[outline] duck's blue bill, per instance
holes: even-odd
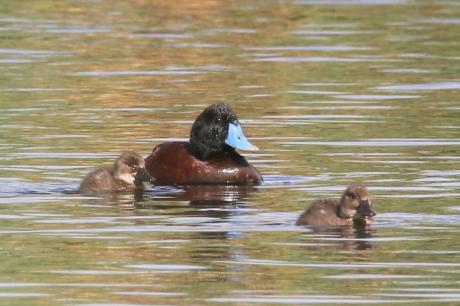
[[[230,123],[229,126],[228,131],[228,135],[225,141],[228,145],[236,149],[242,150],[257,151],[258,147],[255,146],[250,143],[245,136],[241,127],[239,124],[234,124]]]

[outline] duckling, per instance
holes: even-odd
[[[364,226],[372,223],[372,217],[377,214],[372,209],[367,187],[363,185],[350,185],[345,191],[340,199],[325,199],[314,201],[308,209],[300,215],[296,223],[298,225],[323,226],[330,226],[353,225]]]
[[[80,193],[85,194],[108,193],[128,189],[143,188],[143,181],[153,183],[154,179],[149,175],[145,168],[145,163],[143,158],[139,154],[132,152],[125,152],[116,159],[112,167],[107,167],[95,169],[86,176],[81,183],[79,189]]]

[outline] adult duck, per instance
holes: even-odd
[[[255,151],[259,149],[250,143],[245,136],[236,115],[227,104],[215,104],[206,108],[196,119],[192,126],[189,141],[166,142],[155,147],[150,155],[145,159],[146,169],[155,180],[155,185],[198,185],[209,184],[232,185],[258,185],[264,180],[256,168],[247,162],[236,150]]]

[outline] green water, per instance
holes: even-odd
[[[99,1],[0,1],[0,305],[123,305],[398,304],[456,304],[460,302],[460,247],[457,242],[460,229],[460,77],[460,1],[438,1],[358,0],[350,1]],[[262,151],[245,155],[264,176],[265,184],[251,190],[228,187],[189,189],[156,187],[141,194],[122,194],[107,198],[84,197],[74,193],[83,176],[96,166],[109,165],[118,154],[128,149],[147,156],[156,144],[173,139],[187,139],[192,122],[205,106],[218,102],[228,102],[238,115],[247,136]],[[374,225],[363,232],[351,228],[320,233],[294,225],[296,219],[314,198],[339,196],[347,185],[358,182],[368,185],[377,215]]]

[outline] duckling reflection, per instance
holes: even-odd
[[[115,161],[112,167],[105,167],[94,170],[87,175],[80,184],[79,192],[83,194],[113,193],[118,191],[135,189],[139,188],[143,188],[143,183],[148,182],[153,183],[153,178],[148,173],[145,168],[145,163],[143,158],[139,154],[132,152],[126,152],[119,156]]]
[[[309,240],[314,240],[313,247],[321,249],[331,249],[358,250],[364,250],[372,248],[373,244],[372,240],[373,232],[370,227],[358,226],[341,226],[337,227],[313,227],[312,232],[304,233],[304,238]],[[308,247],[311,247],[310,243]]]
[[[348,226],[352,225],[359,226],[364,226],[369,225],[373,222],[372,218],[377,214],[372,209],[367,187],[363,185],[350,185],[345,191],[340,199],[323,199],[314,201],[308,209],[300,215],[296,223],[298,225],[308,225],[313,227],[336,226]]]

